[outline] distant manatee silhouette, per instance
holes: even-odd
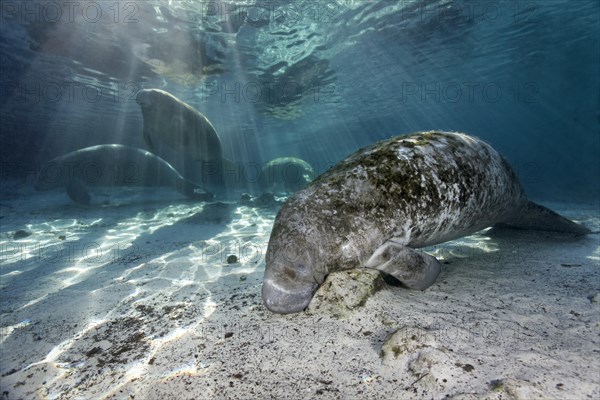
[[[201,113],[186,103],[166,91],[158,89],[144,89],[138,92],[136,99],[141,108],[143,117],[143,133],[144,139],[151,151],[156,152],[161,142],[183,155],[195,161],[206,162],[220,162],[223,156],[221,142],[216,130],[207,118]]]
[[[138,148],[115,144],[104,144],[78,150],[53,159],[42,166],[36,178],[34,188],[39,191],[64,188],[71,199],[78,204],[86,205],[90,204],[91,198],[86,186],[95,186],[118,187],[122,186],[141,187],[157,187],[164,186],[171,187],[187,197],[205,201],[213,199],[213,194],[201,187],[183,178],[171,165],[161,158],[147,151]]]
[[[259,179],[259,185],[261,190],[268,192],[285,192],[291,194],[301,189],[311,182],[314,177],[314,171],[310,164],[303,160],[295,157],[280,157],[272,160],[263,166]]]

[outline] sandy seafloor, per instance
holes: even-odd
[[[386,399],[405,398],[508,399],[513,398],[600,399],[600,234],[579,238],[549,233],[516,231],[484,232],[426,250],[444,260],[444,269],[434,285],[422,293],[389,286],[373,295],[363,306],[341,319],[325,314],[275,315],[264,308],[260,296],[265,251],[276,210],[234,205],[224,206],[190,202],[164,190],[126,191],[112,195],[109,207],[78,208],[61,191],[38,193],[25,186],[4,184],[1,206],[0,345],[0,399],[95,399]],[[545,205],[596,230],[600,229],[599,206],[556,203]],[[393,357],[381,358],[381,348],[388,335],[399,331],[407,345]],[[32,233],[27,238],[13,239],[18,229]],[[227,264],[227,256],[237,255],[239,263]]]

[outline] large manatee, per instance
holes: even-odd
[[[141,108],[143,117],[143,133],[144,139],[150,150],[156,153],[162,142],[174,150],[185,155],[191,160],[203,162],[220,162],[223,156],[221,142],[216,130],[207,118],[197,110],[166,91],[158,89],[143,89],[138,92],[136,99]]]
[[[471,234],[484,228],[501,223],[512,227],[584,234],[588,229],[528,200],[515,174],[504,158],[484,141],[461,133],[439,132],[423,132],[391,138],[360,150],[345,159],[288,199],[277,215],[268,245],[262,292],[263,302],[270,311],[281,313],[299,312],[306,308],[316,290],[330,272],[360,267],[376,269],[395,278],[409,288],[422,290],[434,283],[440,271],[440,263],[432,256],[414,249],[436,244]]]

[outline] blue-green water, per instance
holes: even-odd
[[[238,162],[263,163],[280,156],[297,156],[311,163],[318,173],[360,147],[386,137],[428,129],[458,130],[481,137],[492,143],[513,164],[530,196],[542,200],[596,201],[600,191],[599,4],[595,1],[444,1],[440,0],[390,1],[228,1],[224,2],[164,1],[122,2],[86,2],[68,5],[52,1],[2,2],[1,37],[1,148],[3,178],[20,177],[30,182],[38,164],[58,155],[96,144],[121,143],[143,148],[141,111],[135,101],[135,93],[142,88],[163,88],[204,113],[213,123],[221,137],[227,157]],[[176,157],[169,160],[177,169],[186,169]]]
[[[530,198],[597,232],[600,224],[600,4],[591,0],[443,0],[47,1],[0,0],[0,398],[277,399],[490,398],[598,398],[600,393],[598,355],[600,249],[597,233],[577,237],[537,231],[486,231],[423,250],[443,262],[440,278],[424,292],[386,286],[358,304],[334,294],[318,313],[273,314],[260,298],[268,244],[276,215],[289,190],[261,197],[240,196],[262,165],[277,157],[295,157],[309,162],[314,177],[359,148],[385,138],[425,130],[461,131],[488,140],[513,166]],[[93,188],[92,206],[73,204],[63,187],[36,192],[50,181],[34,182],[49,159],[90,146],[115,143],[149,150],[137,95],[141,89],[163,88],[203,113],[213,124],[223,145],[223,154],[236,168],[238,191],[219,191],[214,202],[188,198],[170,188]],[[186,158],[185,148],[160,154],[187,179],[197,183],[204,176],[197,163]],[[121,146],[104,146],[86,166],[89,174],[108,161],[105,173],[132,172],[98,156]],[[73,198],[83,203],[87,195],[76,180],[66,187]],[[404,341],[385,357],[384,348],[393,336]],[[348,303],[348,318],[337,319],[336,307]],[[142,150],[128,149],[124,154],[141,158]],[[85,160],[63,165],[65,174]],[[335,239],[335,232],[326,232],[321,240]]]

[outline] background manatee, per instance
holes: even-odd
[[[165,144],[193,160],[206,162],[221,161],[222,157],[222,147],[220,139],[214,127],[204,115],[186,103],[167,92],[159,89],[145,89],[138,92],[136,99],[141,108],[143,117],[143,135],[146,143],[152,151],[162,155],[160,145]]]
[[[164,186],[171,187],[186,196],[200,200],[211,200],[213,195],[201,187],[183,178],[169,163],[157,156],[147,151],[137,148],[116,144],[106,144],[84,148],[53,159],[42,166],[37,174],[34,186],[36,190],[48,190],[60,188],[64,188],[69,196],[74,202],[85,205],[90,203],[91,197],[87,190],[87,186],[118,187],[122,186],[139,187],[157,187]]]
[[[309,184],[314,177],[314,170],[307,162],[301,159],[293,157],[281,157],[272,160],[263,166],[260,177],[259,182],[260,187],[263,191],[293,193]]]

